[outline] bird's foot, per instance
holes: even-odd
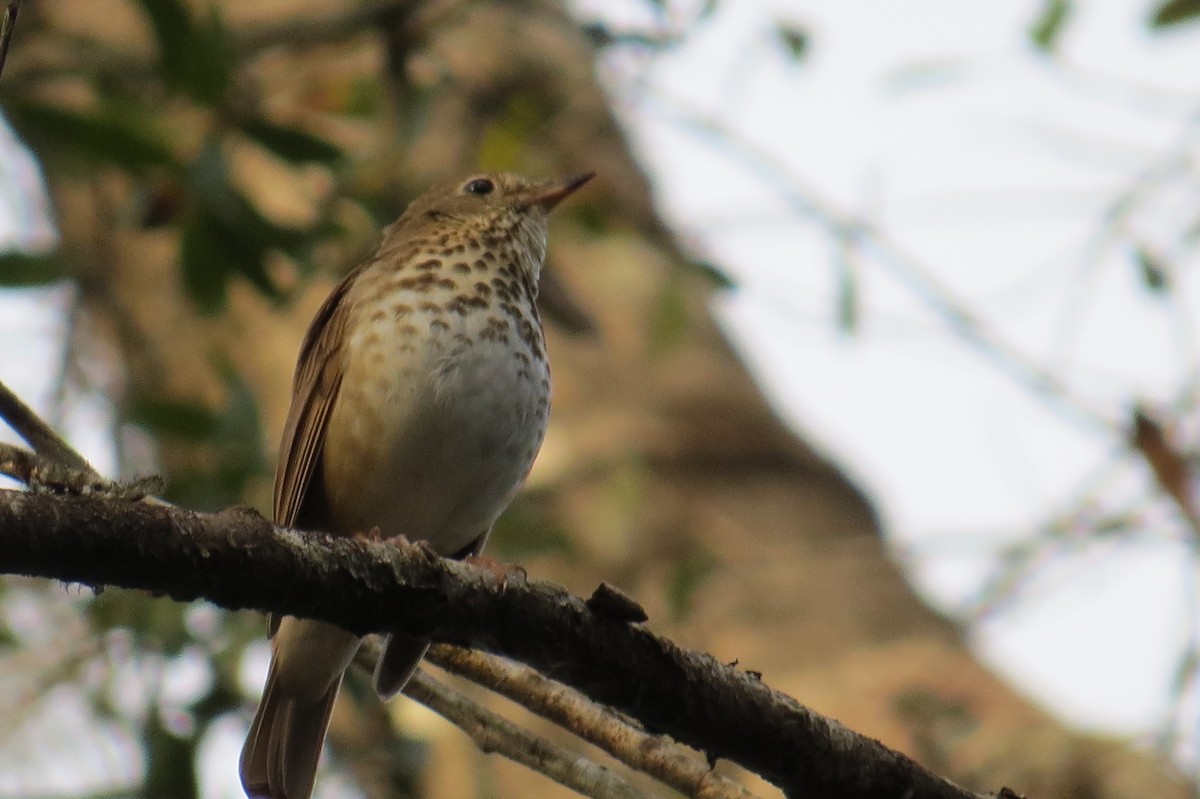
[[[502,588],[507,587],[511,580],[516,584],[525,584],[527,580],[527,572],[523,567],[516,564],[506,563],[487,556],[479,555],[473,555],[463,558],[463,562],[487,572],[502,583]]]

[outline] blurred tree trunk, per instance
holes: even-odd
[[[688,260],[655,215],[651,189],[628,148],[595,75],[596,51],[557,1],[374,3],[382,12],[352,34],[321,25],[287,43],[247,51],[236,91],[279,119],[302,122],[348,148],[352,167],[334,185],[322,170],[289,170],[251,150],[230,150],[238,180],[266,213],[276,219],[310,219],[321,203],[332,203],[346,233],[318,259],[325,273],[309,281],[281,259],[277,274],[300,293],[282,306],[235,280],[226,310],[208,318],[196,312],[176,265],[177,230],[146,230],[130,211],[139,198],[129,182],[116,173],[55,181],[64,238],[72,248],[94,247],[95,257],[82,281],[90,331],[101,334],[87,352],[110,352],[124,378],[118,401],[147,396],[225,407],[233,372],[250,387],[264,417],[264,448],[271,460],[287,406],[294,356],[307,321],[339,273],[369,251],[375,228],[366,197],[390,214],[431,180],[490,167],[548,176],[595,169],[600,178],[552,223],[550,271],[554,283],[544,292],[555,384],[552,429],[526,490],[493,539],[495,551],[581,593],[603,579],[617,584],[647,606],[655,630],[761,674],[773,686],[973,788],[1012,787],[1033,797],[1173,797],[1189,793],[1164,765],[1119,743],[1073,734],[977,664],[958,629],[920,602],[888,554],[871,504],[843,474],[779,422],[713,322],[707,305],[715,284]],[[435,724],[427,784],[429,797],[476,795],[488,784],[498,796],[559,796],[566,792],[511,764],[482,759],[457,733]],[[395,794],[392,766],[376,747],[389,724],[373,702],[352,690],[335,718],[333,740],[375,795]],[[105,37],[136,60],[149,58],[146,29],[134,12],[114,4],[77,0],[40,7],[43,23]],[[225,5],[230,28],[243,33],[292,19],[297,25],[346,12],[334,1],[272,2]],[[217,456],[178,440],[161,440],[159,458],[173,476]],[[269,472],[263,470],[246,487],[248,501],[269,508]],[[168,122],[188,146],[189,110],[167,105]],[[412,721],[402,698],[392,715]]]

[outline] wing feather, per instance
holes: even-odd
[[[337,398],[344,369],[341,360],[348,309],[345,300],[351,283],[364,267],[359,267],[346,276],[333,290],[321,306],[307,332],[299,354],[293,385],[292,403],[284,430],[274,485],[274,521],[280,525],[295,526],[312,488],[313,478],[319,467],[328,420]]]

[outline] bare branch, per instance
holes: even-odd
[[[200,514],[160,505],[87,496],[56,496],[0,491],[0,569],[8,573],[151,591],[185,602],[203,598],[230,609],[253,609],[325,620],[359,633],[391,630],[484,649],[517,659],[641,721],[652,732],[667,734],[705,753],[709,759],[728,758],[778,784],[787,794],[812,799],[911,795],[934,799],[980,799],[920,767],[912,760],[811,711],[756,679],[701,653],[685,650],[637,625],[595,613],[582,600],[547,582],[511,580],[466,563],[439,558],[429,549],[400,542],[341,538],[276,528],[252,509],[234,508],[215,514]]]
[[[403,690],[406,695],[442,716],[465,732],[483,752],[498,754],[528,767],[581,794],[598,799],[644,799],[644,795],[609,769],[522,728],[444,685],[424,671],[418,669]],[[377,639],[366,639],[357,660],[371,672],[382,651]]]
[[[94,480],[102,480],[92,466],[0,380],[0,415],[33,449],[40,456],[63,467],[86,474]]]
[[[20,7],[22,0],[6,0],[5,7],[0,17],[0,74],[2,74],[7,56]]]
[[[590,743],[599,747],[630,767],[653,776],[686,796],[702,799],[756,799],[744,787],[715,773],[709,765],[688,754],[680,747],[664,737],[651,735],[634,726],[570,688],[555,682],[530,669],[481,652],[441,643],[432,647],[426,659],[443,668],[493,690],[569,730]]]

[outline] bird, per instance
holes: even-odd
[[[343,536],[370,534],[425,543],[441,555],[462,558],[480,553],[496,520],[524,482],[544,439],[550,408],[550,373],[536,298],[547,245],[548,216],[557,205],[595,176],[590,172],[566,179],[536,182],[511,173],[484,173],[433,187],[413,201],[384,232],[375,254],[341,280],[317,311],[300,347],[275,478],[273,515],[276,525]],[[263,692],[241,754],[239,772],[247,797],[309,799],[330,717],[344,673],[361,643],[360,636],[327,622],[284,616],[270,619],[272,657]],[[429,642],[392,632],[374,673],[375,690],[386,700],[400,690],[414,672]]]

